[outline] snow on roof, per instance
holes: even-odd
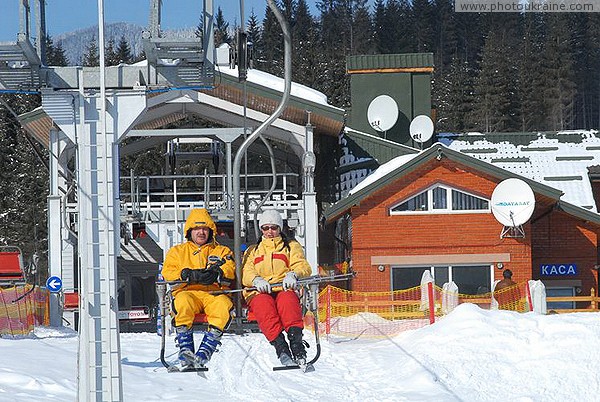
[[[420,154],[416,153],[415,154],[401,155],[380,166],[363,180],[350,190],[349,194],[351,195],[357,192],[380,179],[389,173],[408,162]]]
[[[588,167],[600,164],[600,139],[596,130],[577,131],[573,130],[550,133],[538,133],[536,138],[532,138],[526,141],[509,141],[508,135],[494,134],[488,136],[481,133],[453,134],[444,134],[439,136],[439,141],[450,148],[487,162],[506,170],[559,190],[563,192],[562,200],[597,213],[591,185],[588,175]],[[475,139],[478,135],[482,139]]]
[[[262,71],[254,69],[247,69],[247,81],[282,92],[284,89],[284,79]],[[292,82],[291,95],[299,98],[338,109],[344,110],[328,104],[327,96],[321,92],[298,83]],[[216,67],[216,71],[232,76],[238,77],[238,71],[237,67],[231,69],[229,65],[219,64]],[[173,60],[161,59],[160,62],[164,65],[177,65],[180,61],[177,59]],[[144,66],[147,65],[147,60],[143,60],[132,65]]]
[[[247,80],[256,84],[282,92],[284,89],[284,79],[265,72],[254,69],[247,69]],[[292,82],[291,95],[303,99],[316,103],[333,107],[328,104],[326,95],[321,92],[300,84]],[[237,67],[232,69],[227,65],[219,65],[217,68],[219,72],[236,77],[238,76],[238,71]]]

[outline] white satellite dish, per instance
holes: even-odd
[[[530,186],[522,180],[515,178],[510,178],[503,181],[497,185],[492,194],[491,201],[491,209],[496,220],[509,229],[502,230],[501,238],[510,231],[513,235],[512,237],[524,237],[524,232],[520,226],[526,223],[531,217],[535,208],[535,196]],[[518,228],[515,232],[514,228]],[[518,236],[514,234],[518,232]]]
[[[367,112],[368,123],[376,130],[382,132],[389,130],[396,124],[399,113],[396,101],[391,97],[387,95],[379,95],[370,102]]]
[[[417,115],[412,121],[410,125],[409,130],[411,136],[414,140],[418,142],[423,143],[427,141],[432,138],[433,133],[434,129],[434,124],[430,117],[426,115]]]

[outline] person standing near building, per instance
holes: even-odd
[[[246,291],[244,295],[248,303],[250,311],[254,313],[260,330],[274,347],[278,358],[283,365],[288,366],[296,364],[302,366],[306,364],[306,355],[305,344],[302,338],[303,326],[302,308],[296,291],[298,278],[309,276],[312,272],[311,268],[305,257],[301,246],[297,241],[288,239],[286,235],[282,233],[283,221],[281,215],[275,210],[266,210],[261,216],[259,223],[262,234],[257,244],[249,247],[244,256],[242,283],[245,287],[255,287],[255,291]],[[278,289],[271,286],[276,283],[281,283],[282,287]],[[284,330],[287,334],[287,342],[284,336]]]
[[[503,279],[498,282],[494,288],[494,297],[498,303],[499,309],[512,310],[517,310],[516,305],[520,298],[519,289],[514,285],[518,284],[512,280],[512,271],[506,268],[503,272]]]
[[[206,209],[194,209],[190,213],[184,226],[186,242],[170,248],[164,260],[162,275],[166,281],[187,281],[173,290],[173,298],[174,326],[176,330],[176,342],[179,348],[179,359],[182,367],[205,365],[221,343],[220,340],[231,319],[230,313],[233,306],[231,299],[226,294],[214,295],[209,292],[229,288],[235,277],[235,265],[231,249],[216,242],[216,225]],[[194,343],[192,327],[196,313],[206,313],[209,326],[198,349],[194,354]]]

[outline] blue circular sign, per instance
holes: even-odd
[[[60,277],[56,276],[52,276],[47,279],[46,283],[46,287],[50,292],[55,293],[60,291],[62,287],[62,281]]]

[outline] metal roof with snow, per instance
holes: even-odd
[[[597,130],[587,130],[583,131],[569,130],[570,131],[524,133],[478,133],[442,134],[438,135],[439,141],[450,148],[519,175],[562,191],[564,195],[562,200],[597,213],[589,174],[594,172],[594,166],[600,165],[600,138]]]
[[[554,200],[556,208],[583,220],[600,224],[600,215],[560,199],[564,192],[560,190],[494,165],[488,162],[450,148],[441,143],[437,143],[415,155],[403,155],[381,166],[365,179],[366,185],[358,186],[345,198],[330,206],[323,212],[327,221],[332,221],[376,192],[384,188],[394,181],[415,170],[432,160],[438,158],[446,158],[502,180],[513,177],[520,178],[529,184],[534,192]]]

